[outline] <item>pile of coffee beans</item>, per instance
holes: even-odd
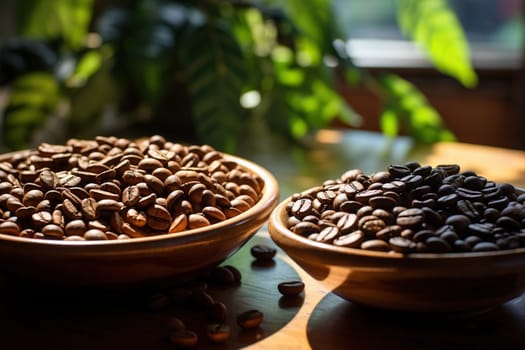
[[[420,253],[480,252],[525,247],[525,195],[509,184],[491,181],[471,171],[461,171],[460,166],[456,164],[439,165],[435,167],[410,162],[405,164],[389,166],[387,170],[367,175],[360,169],[347,170],[339,179],[326,181],[320,186],[293,195],[286,209],[289,216],[287,226],[291,231],[315,241],[340,246],[385,252]]]
[[[0,233],[32,238],[75,240],[105,240],[134,238],[166,233],[172,233],[207,226],[236,216],[252,207],[260,199],[264,184],[259,176],[250,172],[208,145],[184,145],[167,141],[161,136],[155,135],[137,142],[122,138],[99,136],[92,140],[70,139],[63,145],[40,144],[37,149],[15,154],[7,161],[0,162]]]
[[[231,265],[221,265],[213,268],[203,277],[184,284],[166,288],[149,296],[147,303],[148,309],[158,312],[170,311],[170,313],[166,321],[168,330],[168,339],[170,343],[185,348],[189,348],[208,343],[215,344],[224,344],[235,334],[232,319],[234,320],[236,329],[243,331],[257,330],[261,325],[264,319],[264,313],[253,307],[230,316],[231,312],[226,304],[216,299],[213,294],[219,288],[240,287],[242,277],[241,272],[235,267]],[[192,326],[187,326],[184,320],[186,316],[194,321]]]

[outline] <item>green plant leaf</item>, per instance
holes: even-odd
[[[460,23],[454,13],[449,7],[446,0],[398,0],[398,23],[403,33],[420,45],[429,56],[431,61],[438,70],[455,78],[468,88],[477,85],[477,77],[470,63],[468,43]]]
[[[140,7],[134,11],[127,24],[129,35],[123,35],[123,46],[118,59],[124,64],[124,69],[125,79],[130,79],[134,87],[149,105],[155,106],[164,92],[166,78],[169,74],[172,57],[172,51],[176,43],[176,30],[166,23],[162,16],[161,9],[156,3],[142,2]]]
[[[59,101],[60,95],[58,84],[51,73],[43,73],[37,72],[24,75],[19,78],[12,83],[9,99],[3,116],[2,135],[5,145],[13,149],[18,149],[25,148],[29,145],[34,131],[44,124],[49,114],[55,110]]]
[[[412,137],[418,141],[425,143],[433,143],[439,141],[451,141],[455,139],[453,133],[446,128],[439,114],[428,102],[424,95],[411,83],[396,75],[390,74],[379,77],[378,82],[382,87],[386,99],[385,106],[382,113],[380,122],[382,130],[388,135],[393,136],[397,134],[400,128],[404,128]]]
[[[20,35],[28,37],[41,39],[46,38],[63,38],[69,47],[73,49],[81,47],[88,29],[88,26],[91,19],[93,0],[55,0],[51,1],[31,0],[21,0],[14,2],[17,7],[16,13],[18,17],[16,22],[18,26],[17,30]]]
[[[333,18],[332,1],[328,0],[287,0],[283,4],[287,14],[302,34],[314,42],[316,46],[320,48],[322,52],[327,53],[332,51],[331,41],[340,36],[334,22]]]
[[[233,152],[237,146],[242,120],[242,110],[240,104],[240,98],[243,86],[243,80],[246,75],[245,63],[239,46],[228,26],[224,25],[220,22],[208,22],[207,25],[199,27],[190,27],[181,38],[181,55],[180,59],[184,70],[191,102],[193,122],[200,141],[210,144],[219,149],[229,152]]]
[[[103,62],[103,55],[97,50],[90,50],[81,56],[77,63],[72,75],[68,77],[66,83],[68,87],[76,87],[85,85],[88,79],[92,77],[100,68]]]
[[[390,137],[394,137],[398,135],[398,117],[395,111],[387,107],[381,112],[380,118],[380,126],[381,130],[385,135]]]

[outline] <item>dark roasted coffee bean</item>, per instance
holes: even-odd
[[[488,221],[494,223],[497,221],[497,220],[501,215],[500,211],[494,208],[489,208],[486,208],[483,213],[483,217]]]
[[[483,197],[483,193],[479,191],[472,190],[465,188],[457,188],[456,193],[460,198],[465,199],[471,201],[477,201],[482,199]]]
[[[497,218],[496,224],[506,229],[511,231],[520,229],[522,227],[521,226],[520,222],[508,216],[501,216],[498,220]]]
[[[426,239],[425,242],[426,247],[432,252],[437,253],[444,253],[451,252],[452,248],[451,247],[447,241],[443,239],[438,237],[433,236]]]
[[[507,205],[509,203],[509,199],[505,196],[501,196],[488,202],[488,206],[499,210],[503,210]]]
[[[422,199],[423,196],[429,193],[431,193],[432,189],[430,186],[426,185],[422,185],[414,188],[410,191],[410,195],[414,198],[418,199]]]
[[[424,178],[420,175],[417,175],[411,174],[401,178],[400,181],[404,182],[406,185],[407,189],[411,190],[419,186],[423,183]]]
[[[437,202],[438,207],[443,208],[448,208],[455,207],[459,199],[460,199],[458,195],[454,193],[450,194],[438,197]]]
[[[480,242],[476,244],[475,244],[472,249],[473,252],[482,252],[498,250],[500,249],[498,245],[494,243],[490,242]]]
[[[444,224],[444,220],[442,216],[436,211],[431,208],[427,207],[422,207],[424,208],[421,208],[424,215],[425,219],[426,222],[436,227],[440,227]]]
[[[483,178],[478,176],[468,176],[465,178],[464,185],[465,187],[471,190],[479,191],[483,189],[486,183],[486,179]]]
[[[456,205],[459,212],[468,217],[472,220],[474,220],[480,217],[480,213],[479,212],[473,203],[469,200],[468,199],[464,200],[462,199],[457,201]]]
[[[445,222],[445,224],[453,226],[456,233],[461,234],[466,230],[469,224],[471,224],[471,219],[465,215],[457,214],[456,215],[452,215],[447,218]]]
[[[437,165],[437,168],[444,170],[449,176],[452,175],[458,174],[460,169],[459,165],[455,164],[440,164],[442,165]]]
[[[272,260],[276,254],[276,249],[270,246],[263,244],[258,244],[251,247],[250,250],[251,255],[258,260],[267,261]]]
[[[453,251],[464,252],[468,252],[472,250],[472,246],[465,241],[460,239],[453,241],[452,248],[455,250]]]
[[[304,290],[305,286],[304,282],[300,281],[285,281],[287,282],[282,282],[278,284],[278,289],[281,294],[286,297],[295,297],[299,295]]]
[[[431,237],[435,236],[435,232],[431,230],[425,229],[421,230],[420,230],[414,233],[413,238],[414,241],[417,242],[424,242],[430,237]]]
[[[386,192],[386,191],[390,191],[398,193],[404,192],[406,188],[406,184],[404,182],[397,180],[396,180],[382,185],[382,190]]]
[[[388,168],[388,172],[395,178],[400,178],[408,175],[411,174],[411,169],[403,165],[390,165]]]

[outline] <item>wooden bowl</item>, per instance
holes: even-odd
[[[22,283],[36,283],[69,286],[95,286],[118,287],[154,283],[186,281],[217,265],[240,249],[263,225],[279,201],[278,181],[268,171],[253,162],[226,154],[225,158],[232,160],[247,170],[260,176],[265,183],[260,200],[248,210],[230,219],[204,227],[171,234],[163,234],[141,238],[134,238],[126,240],[92,241],[76,241],[33,239],[0,234],[0,277]]]
[[[289,198],[279,204],[270,217],[268,228],[272,239],[279,246],[300,266],[308,273],[336,294],[354,303],[377,308],[407,312],[463,312],[478,311],[495,306],[518,296],[525,291],[525,248],[476,253],[416,254],[405,255],[398,253],[375,252],[351,248],[339,247],[310,240],[292,232],[286,226],[288,215],[285,207],[291,199]]]

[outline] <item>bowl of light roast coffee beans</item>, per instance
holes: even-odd
[[[269,229],[272,239],[306,271],[336,294],[356,304],[389,310],[423,312],[464,312],[481,310],[501,304],[518,296],[525,291],[525,191],[508,184],[495,182],[471,171],[465,171],[456,164],[429,166],[411,162],[403,165],[392,165],[383,171],[367,174],[358,169],[348,170],[337,179],[326,181],[318,186],[293,195],[279,204],[270,218]]]
[[[96,285],[119,286],[190,279],[218,264],[234,253],[265,223],[278,201],[278,184],[267,170],[245,159],[219,152],[207,145],[185,145],[171,142],[157,135],[137,141],[122,138],[101,136],[91,140],[72,139],[61,145],[42,143],[35,149],[0,155],[0,277],[11,280],[79,286]]]

